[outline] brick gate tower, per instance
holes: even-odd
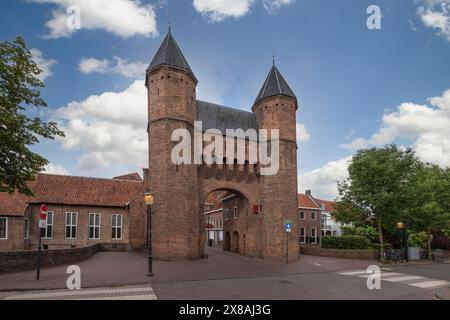
[[[148,127],[149,143],[149,173],[147,179],[148,188],[155,195],[153,236],[154,258],[168,260],[200,258],[202,252],[199,247],[200,220],[197,189],[197,167],[193,165],[175,165],[171,160],[171,152],[174,145],[171,141],[172,132],[177,129],[186,129],[190,131],[192,138],[194,122],[197,116],[196,101],[196,92],[197,80],[172,35],[170,30],[147,70],[146,85],[148,92],[148,103],[149,123]]]
[[[238,229],[232,231],[233,237],[244,239],[242,254],[252,257],[264,258],[282,261],[286,256],[286,235],[283,222],[288,218],[295,223],[289,236],[289,261],[296,261],[299,257],[299,240],[297,220],[297,159],[296,124],[297,98],[274,63],[252,108],[252,112],[248,112],[197,100],[196,95],[197,80],[173,36],[170,30],[146,72],[146,85],[148,92],[148,104],[149,168],[145,177],[145,187],[155,195],[155,201],[153,209],[153,242],[154,258],[164,260],[176,260],[197,259],[203,257],[206,239],[203,206],[209,193],[221,190],[226,190],[241,195],[245,200],[245,209],[239,217]],[[189,164],[175,165],[171,159],[172,148],[177,144],[170,140],[175,129],[187,129],[191,134],[191,142],[194,147],[194,121],[203,121],[203,131],[210,129],[217,129],[224,133],[227,129],[236,130],[279,129],[280,160],[278,173],[271,176],[261,175],[261,166],[247,163],[230,165],[216,165],[212,166]],[[256,213],[254,208],[263,208]],[[246,138],[244,143],[248,146],[249,142]]]

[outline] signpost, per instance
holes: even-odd
[[[290,263],[289,262],[289,235],[292,231],[293,221],[288,219],[286,219],[284,225],[285,225],[286,239],[286,264]]]
[[[40,214],[39,227],[39,242],[38,246],[37,265],[37,280],[40,280],[40,269],[41,265],[42,247],[42,236],[43,232],[47,226],[47,218],[48,210],[46,205],[41,205],[40,211],[39,216]]]

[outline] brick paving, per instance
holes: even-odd
[[[147,278],[147,254],[143,252],[101,252],[87,260],[76,263],[81,269],[81,282],[82,288],[110,287],[157,283],[206,280],[246,278],[321,272],[332,272],[353,269],[360,269],[377,263],[376,261],[364,260],[352,260],[307,256],[303,255],[300,261],[287,265],[283,263],[258,259],[253,259],[222,251],[217,248],[208,248],[209,259],[178,262],[172,262],[154,261],[154,268],[155,277]],[[0,291],[34,290],[49,289],[65,289],[68,275],[66,273],[67,265],[42,269],[41,274],[41,281],[35,281],[36,271],[29,271],[0,275]]]

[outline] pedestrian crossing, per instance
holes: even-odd
[[[450,287],[450,282],[443,280],[432,279],[420,276],[412,275],[405,274],[396,272],[391,272],[391,270],[386,268],[387,269],[382,269],[380,274],[382,282],[383,281],[402,284],[425,289],[438,289],[446,287]],[[351,270],[347,271],[337,272],[337,274],[344,276],[350,276],[362,278],[368,278],[374,274],[368,272],[364,269],[360,270]]]
[[[61,290],[43,291],[27,293],[14,294],[3,299],[6,300],[158,300],[153,290],[150,286],[143,286],[141,287],[132,287],[110,288],[93,289],[71,290]]]

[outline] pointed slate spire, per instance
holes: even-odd
[[[287,82],[283,77],[279,71],[275,64],[275,58],[271,69],[255,101],[255,105],[261,100],[265,98],[273,96],[282,95],[290,97],[297,99],[294,93],[289,86]]]
[[[164,66],[167,66],[186,71],[196,82],[197,80],[189,65],[177,43],[173,36],[171,31],[171,27],[169,25],[169,30],[167,35],[163,41],[160,47],[147,70],[147,74],[148,74]]]

